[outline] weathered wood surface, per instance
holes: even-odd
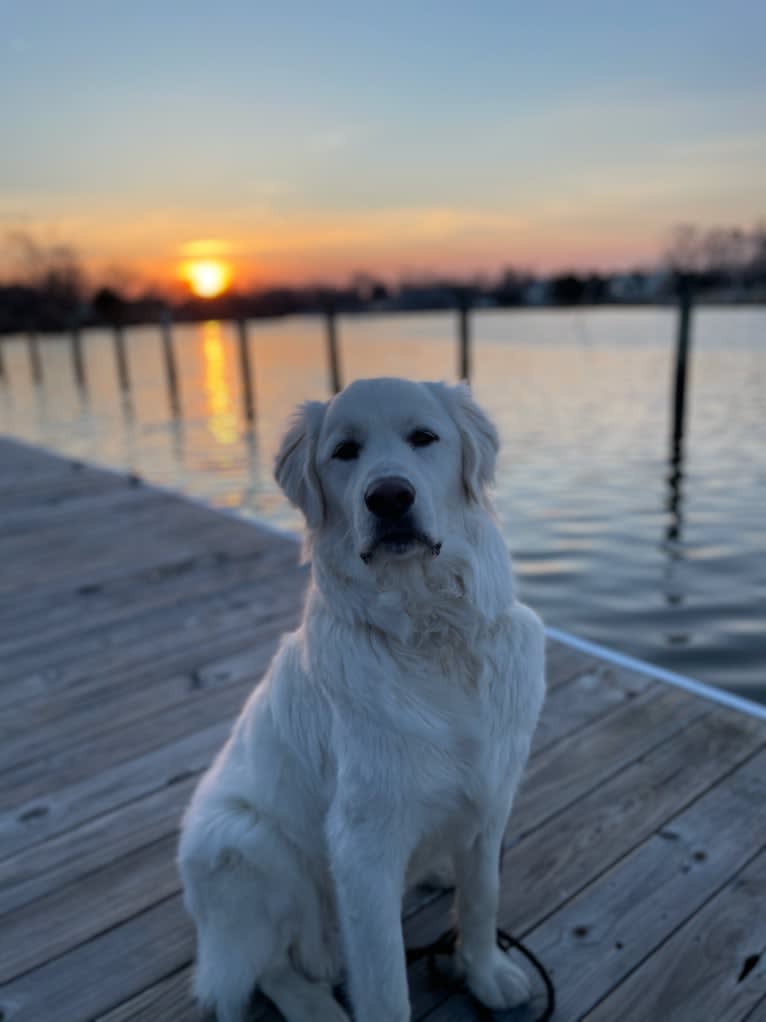
[[[180,814],[199,775],[223,741],[240,704],[264,670],[282,632],[296,625],[306,576],[293,541],[110,473],[0,439],[0,905],[0,1017],[6,1022],[188,1022],[200,1018],[188,994],[194,935],[182,908],[174,855]],[[590,1022],[753,1022],[766,1016],[766,724],[554,643],[548,657],[549,696],[506,838],[500,923],[528,941],[551,970],[558,992],[557,1022],[586,1018]],[[409,971],[414,1019],[468,1021],[474,1017],[468,1001],[431,976],[421,962]],[[433,939],[449,921],[449,895],[422,893],[405,904],[405,934],[410,945]],[[278,1016],[265,1001],[255,1000],[251,1018],[272,1021]]]

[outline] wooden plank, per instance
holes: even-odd
[[[55,776],[57,785],[68,783],[87,773],[117,761],[123,751],[134,754],[144,749],[152,734],[161,742],[163,731],[167,739],[176,738],[177,716],[188,722],[192,705],[199,705],[192,718],[210,722],[231,711],[232,699],[243,698],[243,684],[254,685],[266,669],[284,631],[284,621],[281,617],[260,627],[254,626],[250,644],[233,666],[231,656],[203,664],[191,676],[187,673],[163,680],[159,685],[150,680],[134,688],[119,685],[107,691],[109,698],[95,702],[87,696],[83,708],[35,729],[26,740],[23,733],[4,744],[0,780],[0,805],[6,806],[33,797]],[[216,693],[225,687],[235,687],[238,694],[222,699]],[[219,700],[216,712],[210,712],[214,699]]]
[[[59,486],[65,491],[68,486],[89,485],[88,480],[102,482],[104,490],[113,484],[127,482],[131,477],[86,464],[78,459],[64,456],[54,455],[37,448],[31,448],[21,456],[11,450],[11,446],[6,437],[0,437],[0,502],[6,497],[18,494],[55,493]]]
[[[755,1005],[753,1009],[741,1022],[766,1022],[766,997],[765,997]]]
[[[47,1016],[44,1009],[55,1003],[59,1018],[68,1022],[140,1022],[199,1022],[201,1015],[189,992],[193,951],[193,930],[178,896],[167,899],[151,909],[8,984],[0,993],[0,1011],[4,1011],[4,1022],[38,1022]],[[247,1022],[279,1022],[281,1016],[262,998],[257,998]],[[91,982],[94,975],[99,977],[99,983]]]
[[[236,680],[251,678],[266,665],[260,647],[262,640],[273,652],[274,638],[294,627],[296,622],[295,593],[283,592],[275,596],[271,604],[254,602],[244,615],[228,620],[225,627],[207,629],[187,643],[158,645],[156,658],[117,660],[101,685],[96,671],[84,673],[59,691],[54,686],[42,699],[14,704],[7,709],[8,725],[4,730],[8,744],[4,759],[7,765],[16,767],[35,757],[28,750],[38,743],[33,735],[26,749],[23,742],[24,717],[40,731],[40,742],[46,727],[51,743],[47,748],[52,752],[59,746],[67,746],[67,730],[78,730],[83,722],[97,723],[102,709],[103,726],[112,726],[112,701],[126,700],[125,706],[136,705],[151,698],[140,691],[153,683],[158,686],[158,705],[179,702],[165,686],[175,686],[190,692]],[[56,731],[57,710],[63,735]],[[125,684],[127,677],[136,679],[130,688]]]
[[[759,722],[741,718],[733,712],[703,716],[568,807],[504,854],[503,873],[507,879],[501,898],[501,914],[509,924],[526,929],[542,920],[543,916],[566,901],[666,823],[671,818],[766,744],[766,730]]]
[[[0,983],[5,983],[53,959],[157,903],[180,889],[175,859],[177,837],[174,833],[117,859],[83,878],[3,916],[2,925],[4,951],[0,959]],[[87,912],[81,911],[84,904],[90,906]]]
[[[202,1016],[191,993],[192,969],[187,966],[175,972],[99,1017],[95,1022],[148,1022],[153,1019],[159,1022],[188,1022]],[[275,1020],[280,1017],[275,1013]]]
[[[0,916],[77,881],[114,860],[171,834],[177,829],[183,811],[199,778],[199,773],[191,772],[144,797],[128,803],[23,851],[0,862]],[[3,925],[0,917],[0,931]]]
[[[107,624],[83,622],[83,628],[70,635],[58,635],[47,641],[43,638],[37,647],[29,647],[8,655],[2,679],[7,690],[35,675],[49,670],[62,678],[86,677],[102,661],[104,672],[118,668],[122,654],[132,662],[141,662],[143,652],[160,645],[163,651],[172,648],[173,640],[180,645],[198,621],[201,630],[213,633],[226,627],[251,602],[257,608],[264,603],[264,588],[271,587],[295,594],[300,587],[285,580],[285,571],[293,567],[282,558],[263,559],[260,578],[244,577],[200,594],[177,591],[175,601],[170,595],[154,604],[133,603],[120,614],[113,614]]]
[[[533,740],[533,747],[539,750],[568,735],[576,733],[589,723],[605,715],[648,689],[652,684],[652,680],[646,676],[616,669],[605,663],[594,669],[589,668],[569,678],[569,668],[564,672],[568,680],[548,679],[548,692],[540,721]]]
[[[72,638],[108,627],[132,615],[149,610],[156,612],[162,608],[201,599],[234,587],[249,579],[254,587],[259,584],[261,575],[270,563],[277,562],[284,568],[288,561],[281,545],[268,548],[259,543],[251,547],[242,547],[234,557],[227,553],[210,553],[177,562],[164,573],[141,573],[132,585],[126,582],[123,586],[94,586],[80,593],[67,593],[57,606],[49,609],[42,618],[38,610],[26,617],[18,614],[12,625],[0,620],[0,657],[9,657],[55,643],[70,642]]]
[[[191,993],[192,973],[191,967],[186,966],[99,1017],[95,1022],[151,1022],[198,1022],[202,1015]],[[275,1010],[271,1017],[274,1022],[285,1022]],[[247,1022],[256,1022],[252,1011],[248,1017]]]
[[[52,790],[29,802],[0,813],[0,845],[4,856],[10,856],[117,808],[203,770],[229,735],[231,723],[227,719],[163,745],[140,757],[121,763],[60,790]]]
[[[130,919],[124,923],[6,984],[0,993],[0,1009],[6,1022],[40,1022],[51,1017],[51,1010],[55,1010],[55,1016],[67,1022],[88,1022],[188,964],[193,954],[193,937],[192,928],[179,897],[175,896]]]
[[[141,508],[158,498],[152,491],[136,482],[131,484],[126,480],[116,480],[113,485],[105,486],[99,481],[86,476],[77,480],[78,486],[57,486],[52,494],[38,494],[28,497],[17,494],[14,500],[8,495],[0,497],[0,550],[5,558],[13,559],[17,551],[33,550],[36,537],[46,542],[56,539],[66,544],[79,540],[78,530],[73,528],[75,517],[82,522],[90,522],[102,529],[114,528],[114,515],[121,513],[122,509]]]
[[[220,519],[218,531],[205,531],[203,543],[190,554],[180,556],[173,551],[163,553],[147,566],[126,564],[123,570],[109,570],[108,575],[94,584],[79,587],[71,584],[47,585],[44,590],[36,587],[15,593],[13,601],[0,608],[0,630],[6,635],[18,634],[23,638],[42,621],[53,626],[86,616],[91,609],[95,612],[134,602],[145,589],[171,585],[176,592],[182,575],[195,576],[197,572],[205,574],[228,562],[267,550],[286,548],[288,541],[253,528],[244,533],[238,529],[229,529],[226,519]]]
[[[129,532],[121,516],[96,515],[88,523],[88,528],[69,529],[63,532],[55,527],[42,528],[33,534],[10,538],[5,548],[0,537],[0,547],[4,560],[3,586],[7,591],[17,585],[22,588],[30,586],[38,575],[44,576],[47,585],[68,574],[76,574],[78,567],[77,558],[87,557],[89,570],[100,564],[111,572],[123,565],[136,569],[135,558],[144,550],[162,554],[168,545],[175,546],[189,555],[204,549],[207,532],[219,534],[223,529],[234,534],[239,531],[243,536],[252,525],[225,517],[199,505],[146,488],[147,503],[131,512]]]
[[[766,752],[762,752],[723,780],[672,821],[672,829],[655,834],[527,935],[522,927],[513,931],[525,935],[525,942],[548,968],[557,990],[557,1019],[580,1019],[676,929],[737,873],[766,841],[766,817],[763,813],[755,834],[747,810],[766,794]],[[423,981],[414,990],[413,1019],[426,1017],[434,1022],[465,1022],[465,1002],[453,996],[433,1010],[433,992],[422,993]],[[500,926],[509,922],[501,916]]]
[[[530,762],[516,798],[509,826],[508,843],[554,816],[572,802],[598,787],[634,760],[646,754],[672,736],[678,734],[692,721],[709,712],[709,707],[700,700],[694,700],[679,691],[653,686],[640,696],[622,706],[602,720],[598,720],[582,731],[557,743]]]
[[[155,685],[159,688],[169,685],[167,699],[171,705],[176,704],[175,693],[185,684],[189,692],[252,678],[256,680],[253,665],[255,654],[254,625],[237,631],[214,636],[205,643],[188,649],[182,649],[152,666],[135,674],[136,707],[140,709],[142,689]],[[130,695],[120,696],[129,690],[130,670],[124,675],[107,679],[91,678],[77,686],[76,690],[86,705],[91,695],[95,701],[125,698],[130,702]],[[281,606],[264,611],[263,619],[258,621],[257,626],[266,643],[273,643],[276,636],[287,630],[286,625],[291,624]],[[37,707],[44,710],[46,697],[44,693],[40,700],[26,706],[30,711],[30,723],[35,720]]]
[[[286,624],[298,615],[300,587],[291,592],[286,579],[283,584],[272,594],[258,593],[258,598],[268,604],[265,608],[254,601],[249,605],[219,614],[215,624],[209,620],[196,630],[186,629],[186,643],[179,642],[176,634],[157,638],[151,648],[137,645],[82,662],[75,660],[60,667],[44,668],[0,687],[0,708],[5,710],[12,705],[36,699],[46,699],[68,692],[102,691],[103,687],[144,681],[151,676],[161,681],[176,674],[194,671],[206,662],[205,657],[214,658],[242,648],[253,641],[252,628],[260,622],[281,617]]]
[[[546,678],[551,679],[556,679],[555,684],[564,683],[576,676],[603,666],[603,662],[599,661],[592,656],[576,649],[551,640],[546,640]]]
[[[259,557],[256,570],[234,572],[196,593],[193,587],[187,592],[178,583],[174,600],[172,590],[155,595],[148,593],[146,598],[89,620],[84,613],[79,628],[48,636],[43,633],[36,647],[29,642],[5,654],[3,681],[7,689],[49,668],[61,677],[85,677],[103,656],[104,671],[118,666],[110,658],[118,658],[123,650],[134,657],[142,652],[137,646],[137,637],[150,649],[154,638],[160,639],[165,631],[170,644],[175,629],[179,632],[178,643],[183,642],[183,635],[193,628],[194,621],[199,619],[206,631],[213,632],[227,625],[229,612],[242,611],[250,601],[257,607],[264,603],[264,589],[271,586],[283,593],[300,593],[302,588],[298,574],[293,580],[285,576],[293,566],[282,557]]]
[[[157,499],[155,494],[143,487],[130,485],[126,482],[106,488],[99,481],[87,479],[90,486],[78,488],[77,492],[57,493],[56,498],[49,498],[44,501],[37,500],[17,509],[12,508],[7,498],[0,500],[0,534],[2,538],[2,551],[5,556],[17,549],[24,539],[28,541],[44,532],[48,534],[63,533],[72,530],[73,526],[101,516],[119,514],[124,515]]]
[[[4,773],[2,779],[6,789],[0,795],[0,808],[9,810],[44,797],[53,790],[54,796],[64,788],[78,783],[99,771],[109,770],[144,753],[196,731],[216,721],[233,720],[264,665],[260,663],[254,676],[242,683],[215,689],[189,692],[188,697],[160,716],[149,713],[125,729],[118,721],[106,730],[95,733],[76,746],[62,750],[42,764],[33,761]],[[269,652],[276,648],[276,636]]]
[[[188,556],[204,547],[207,532],[220,532],[221,521],[204,516],[193,504],[177,510],[169,503],[151,498],[142,507],[134,509],[128,523],[120,516],[98,516],[90,522],[81,521],[79,530],[69,530],[63,535],[54,529],[42,529],[39,533],[10,540],[5,550],[0,540],[0,553],[3,557],[4,569],[0,584],[5,593],[39,584],[42,579],[47,586],[71,579],[79,584],[100,579],[94,577],[97,573],[114,572],[125,566],[135,570],[143,564],[151,564],[160,555],[171,551]]]
[[[147,1017],[141,1014],[151,1008],[163,1022],[189,1020],[200,1016],[188,991],[193,945],[192,925],[182,910],[180,896],[172,896],[84,943],[62,952],[58,957],[27,972],[7,984],[0,997],[0,1009],[14,1011],[3,1017],[18,1022],[35,1018],[41,1002],[40,989],[51,991],[61,1017],[76,1022],[98,1016],[109,1022]],[[116,901],[134,886],[141,890],[140,881],[122,880],[105,870],[95,889]],[[260,997],[250,1017],[250,1022],[276,1022],[281,1017]],[[41,939],[60,950],[65,937],[43,933],[45,914],[42,906],[37,906]],[[71,892],[51,910],[66,919],[67,904],[75,895]],[[144,960],[147,946],[152,948],[152,962],[141,961],[140,933],[145,933]],[[82,982],[82,977],[93,974],[95,968],[102,981],[98,984]],[[110,881],[123,885],[117,896],[108,894]],[[81,983],[66,982],[67,973],[81,977]],[[120,947],[124,948],[124,961],[118,966]],[[112,969],[122,970],[118,978],[110,976]],[[35,956],[33,951],[29,960],[18,955],[19,962],[28,961]]]
[[[530,829],[504,852],[500,911],[502,923],[517,934],[527,932],[661,828],[669,820],[766,744],[766,729],[761,722],[727,711],[700,717],[648,753],[636,759],[608,781],[583,795],[535,828]],[[417,946],[433,939],[447,923],[446,905],[433,904],[411,923],[408,942]],[[512,813],[510,831],[514,831],[514,817]]]
[[[218,585],[211,591],[197,593],[176,587],[174,600],[171,592],[154,602],[148,593],[146,601],[134,603],[120,614],[113,614],[105,621],[98,618],[83,622],[83,627],[70,635],[56,635],[47,641],[44,637],[33,647],[6,654],[3,666],[3,681],[7,689],[17,680],[50,667],[62,674],[70,664],[81,676],[87,673],[89,662],[103,663],[103,673],[115,668],[115,658],[124,647],[133,655],[153,650],[152,640],[156,636],[167,638],[167,643],[182,643],[188,630],[196,627],[213,630],[226,625],[228,611],[241,611],[251,600],[255,607],[263,603],[265,590],[278,586],[282,591],[296,594],[296,585],[285,579],[285,571],[294,568],[290,552],[277,549],[270,556],[262,555],[241,578],[230,577],[227,584]]]
[[[730,882],[587,1016],[587,1022],[643,1022],[647,1019],[671,1019],[675,1022],[699,1022],[703,1019],[713,1019],[717,1022],[743,1022],[766,996],[766,911],[762,910],[766,888],[766,854],[765,850],[759,854]]]
[[[766,801],[766,752],[762,752],[730,775],[602,877],[551,916],[528,936],[528,944],[552,972],[559,995],[559,1010],[563,1018],[581,1017],[629,974],[650,953],[698,910],[748,862],[754,851],[766,845],[766,814],[751,811]]]
[[[0,982],[6,982],[68,951],[89,939],[111,929],[125,920],[180,891],[180,882],[175,861],[178,836],[174,827],[169,833],[109,862],[75,881],[52,890],[47,895],[2,916],[2,928],[6,951],[0,961]],[[90,905],[89,912],[81,912],[84,904]]]
[[[0,483],[0,522],[5,540],[7,530],[21,533],[32,530],[38,523],[45,524],[66,517],[78,507],[85,513],[94,502],[108,506],[111,500],[120,495],[137,493],[136,482],[129,477],[110,476],[88,472],[70,472],[40,478],[26,478],[22,475],[4,484]],[[25,529],[25,515],[30,517]]]

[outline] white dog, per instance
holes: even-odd
[[[463,386],[381,379],[355,382],[327,404],[308,402],[297,411],[276,460],[276,479],[306,517],[312,576],[301,627],[284,639],[265,678],[246,703],[229,740],[199,785],[184,819],[179,855],[187,906],[198,927],[197,996],[225,1022],[244,1022],[249,997],[257,985],[291,1022],[349,1022],[330,987],[345,972],[356,1022],[404,1022],[411,1018],[400,912],[405,887],[446,855],[453,861],[459,934],[454,964],[474,994],[490,1008],[504,1009],[530,996],[525,974],[495,944],[501,840],[544,696],[542,622],[514,599],[509,555],[493,516],[486,489],[492,479],[498,445],[497,431]]]

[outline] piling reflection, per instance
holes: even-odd
[[[120,396],[120,402],[122,417],[126,426],[131,426],[135,420],[135,410],[130,390],[124,390]]]
[[[43,369],[38,336],[36,331],[30,330],[27,335],[27,341],[31,381],[38,387],[43,383]]]
[[[173,419],[180,419],[182,412],[176,363],[172,332],[172,319],[168,309],[163,310],[160,328],[163,355],[167,381],[170,412]]]
[[[668,520],[665,532],[664,551],[666,556],[665,589],[665,598],[668,605],[679,606],[684,603],[683,588],[677,578],[679,562],[684,561],[682,536],[683,520],[683,486],[684,480],[682,450],[680,446],[674,446],[668,463],[667,482],[666,509],[668,513]]]
[[[183,473],[185,446],[184,424],[181,418],[173,419],[169,424],[171,441],[171,447],[175,463],[178,469],[178,476],[180,482],[183,478],[184,472]]]
[[[70,332],[70,341],[74,379],[77,387],[82,404],[86,406],[88,395],[88,387],[83,348],[82,333],[79,325],[74,325]]]

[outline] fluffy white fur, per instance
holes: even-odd
[[[276,479],[307,519],[312,579],[300,628],[284,638],[265,678],[248,699],[230,738],[198,786],[184,819],[179,855],[186,900],[198,932],[197,996],[225,1022],[243,1022],[249,997],[257,985],[291,1022],[347,1022],[348,1016],[331,995],[331,985],[345,973],[357,1022],[407,1022],[410,1013],[401,922],[404,889],[446,853],[454,864],[459,940],[455,964],[476,996],[492,1008],[506,1008],[528,997],[527,977],[495,945],[500,844],[544,696],[543,629],[538,617],[514,599],[510,559],[487,498],[498,446],[497,433],[465,387],[384,379],[356,382],[327,404],[308,403],[296,412],[277,459]],[[381,526],[364,501],[375,480],[393,476],[407,480],[416,492],[410,515],[419,537],[406,544],[377,543]],[[342,461],[338,445],[352,438],[359,456]],[[415,430],[427,430],[439,439],[414,446]]]

